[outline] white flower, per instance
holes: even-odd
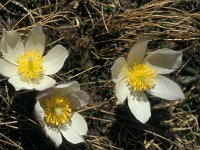
[[[47,55],[43,56],[45,45],[45,36],[43,32],[40,24],[37,24],[30,32],[28,36],[26,41],[22,40],[20,35],[17,31],[13,30],[4,32],[4,34],[1,40],[0,46],[3,57],[3,59],[0,59],[0,74],[1,74],[9,78],[8,81],[10,83],[14,86],[17,91],[21,89],[30,89],[43,90],[53,86],[56,82],[55,80],[48,76],[54,74],[60,70],[69,54],[69,53],[62,45],[57,45],[48,52]]]
[[[151,115],[150,104],[145,93],[145,91],[153,95],[165,99],[170,100],[185,99],[184,95],[180,87],[173,81],[160,74],[166,74],[170,73],[174,71],[181,66],[182,62],[182,52],[176,51],[171,50],[166,48],[160,49],[150,53],[149,55],[145,57],[146,50],[148,41],[143,39],[141,39],[133,46],[128,55],[127,61],[122,57],[118,58],[114,64],[111,69],[112,73],[112,79],[115,83],[116,96],[118,99],[118,103],[121,104],[128,98],[128,105],[130,109],[133,114],[140,122],[145,123],[149,119]]]
[[[78,113],[74,111],[78,109],[81,107],[85,106],[89,101],[89,97],[87,93],[81,90],[79,84],[75,81],[67,83],[58,85],[55,87],[42,92],[38,95],[36,104],[35,105],[34,111],[36,118],[42,127],[47,136],[58,146],[62,143],[62,135],[63,135],[65,139],[74,144],[76,144],[84,141],[83,135],[86,135],[87,133],[88,128],[85,119]]]

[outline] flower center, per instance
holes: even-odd
[[[43,67],[42,64],[43,60],[40,54],[39,50],[28,50],[23,53],[25,54],[20,55],[17,60],[17,64],[18,64],[17,68],[18,72],[21,76],[23,79],[34,80],[39,78],[39,76],[40,78],[43,71]]]
[[[155,78],[157,74],[156,75],[156,70],[154,70],[148,66],[147,66],[143,64],[135,64],[134,66],[129,69],[128,76],[128,82],[134,90],[134,91],[138,91],[136,92],[147,90],[153,87],[155,80]]]
[[[50,125],[55,126],[62,126],[66,124],[69,120],[69,119],[72,115],[72,109],[70,107],[69,102],[65,99],[58,97],[53,97],[50,99],[45,100],[43,104],[42,105],[45,113],[44,118],[45,122]]]

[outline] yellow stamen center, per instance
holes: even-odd
[[[17,60],[18,61],[16,61],[18,65],[17,68],[18,72],[21,76],[23,79],[28,80],[26,79],[30,80],[34,80],[39,78],[39,76],[40,78],[43,71],[43,67],[42,64],[43,60],[40,54],[39,50],[28,50],[23,53],[25,54],[20,55]]]
[[[129,69],[128,76],[128,82],[130,85],[134,90],[135,91],[139,92],[140,91],[144,91],[149,89],[153,87],[155,80],[156,75],[157,75],[155,70],[154,70],[148,66],[147,66],[143,64],[135,64],[134,66]]]
[[[61,126],[61,127],[66,124],[69,120],[69,119],[72,115],[72,109],[70,107],[69,103],[66,99],[58,97],[53,97],[50,99],[46,99],[42,105],[43,108],[45,113],[44,118],[45,122],[49,125],[52,126]]]

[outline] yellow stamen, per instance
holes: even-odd
[[[39,51],[37,50],[28,50],[23,53],[25,54],[20,55],[17,60],[18,61],[16,61],[18,65],[17,68],[19,74],[20,74],[23,79],[34,80],[39,78],[39,76],[40,78],[43,71],[43,67],[42,64],[43,60],[41,56]]]
[[[53,126],[61,126],[61,127],[66,124],[69,120],[69,119],[72,115],[72,109],[70,107],[69,103],[66,99],[58,97],[52,97],[51,99],[47,99],[42,103],[42,107],[43,107],[45,113],[44,118],[45,121],[48,125]]]
[[[129,69],[128,76],[128,82],[130,85],[134,90],[135,91],[139,92],[140,91],[144,91],[149,89],[153,87],[155,80],[156,75],[157,75],[155,70],[154,70],[148,66],[147,66],[143,64],[135,64],[134,66]]]

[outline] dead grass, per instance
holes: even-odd
[[[101,1],[89,0],[83,1],[79,0],[71,1],[54,0],[34,1],[19,1],[10,0],[0,2],[0,28],[8,30],[12,29],[20,31],[24,36],[32,27],[35,22],[42,22],[47,41],[47,50],[57,44],[61,44],[71,51],[70,55],[63,68],[55,77],[58,82],[64,82],[70,80],[78,80],[81,84],[83,89],[87,90],[93,100],[88,106],[80,110],[88,122],[89,130],[86,144],[74,146],[69,144],[66,140],[59,149],[96,149],[100,150],[115,149],[121,149],[174,150],[196,150],[200,149],[200,131],[199,126],[200,98],[199,94],[200,90],[199,82],[200,48],[200,2],[197,0],[155,0],[141,1],[137,0],[133,1],[125,0]],[[150,39],[149,47],[149,51],[164,47],[171,48],[175,50],[183,51],[184,55],[183,60],[183,66],[176,72],[169,76],[181,85],[187,98],[183,101],[170,102],[149,96],[152,108],[152,116],[148,123],[144,125],[140,124],[130,112],[126,104],[123,106],[115,106],[116,100],[113,90],[114,85],[110,79],[110,68],[115,60],[120,56],[126,56],[129,49],[137,40],[140,36],[144,36]],[[0,149],[54,149],[53,145],[43,134],[33,115],[33,106],[35,102],[34,98],[35,94],[33,91],[27,92],[15,92],[12,86],[7,82],[5,77],[0,77]]]

